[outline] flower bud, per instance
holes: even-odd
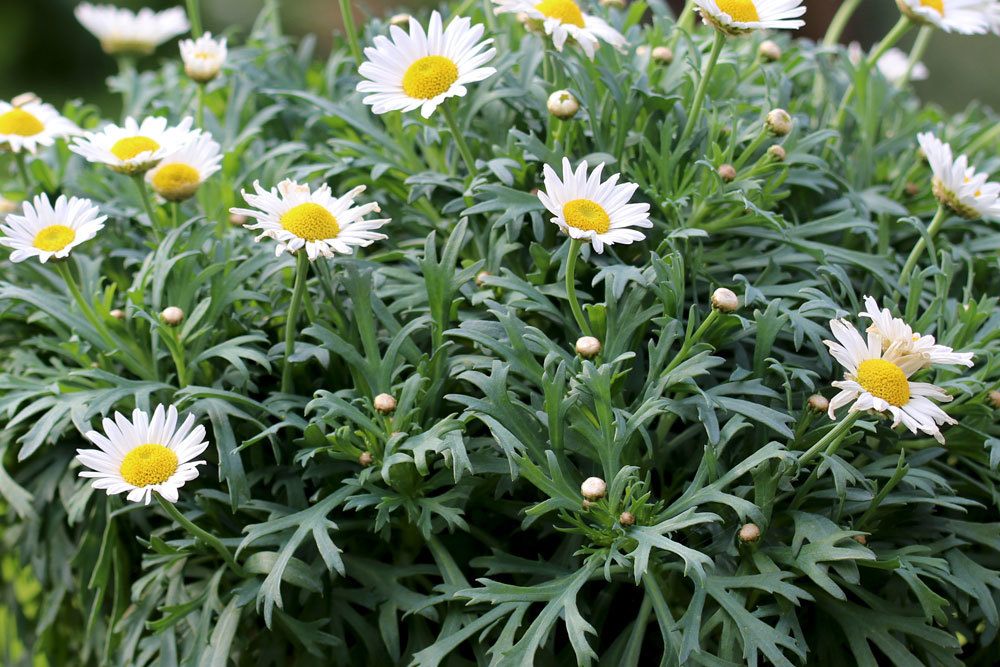
[[[1000,410],[1000,391],[996,390],[992,390],[989,395],[989,400],[993,407]]]
[[[603,479],[596,477],[588,477],[581,485],[580,490],[584,498],[589,501],[596,501],[604,497],[607,491],[607,485]]]
[[[713,293],[711,299],[712,307],[723,313],[731,313],[735,311],[739,308],[739,299],[735,293],[727,288],[718,288]]]
[[[407,27],[411,19],[411,15],[407,13],[397,13],[389,18],[389,24],[399,27]]]
[[[374,406],[377,411],[382,414],[389,414],[395,411],[397,404],[396,398],[386,393],[381,393],[374,397]]]
[[[761,538],[761,530],[755,523],[746,523],[739,529],[738,536],[739,540],[744,544],[756,543]]]
[[[601,342],[596,338],[592,336],[583,336],[578,339],[576,343],[576,351],[579,356],[588,359],[592,358],[599,354],[602,348]]]
[[[641,45],[637,47],[635,52],[637,56],[641,57],[645,57],[649,55],[650,51],[650,47],[646,45]]]
[[[109,315],[113,318],[117,320],[124,320],[126,316],[125,310],[120,309],[114,309],[110,311]]]
[[[792,128],[792,119],[788,112],[779,108],[769,112],[766,118],[766,124],[768,129],[776,136],[785,136],[789,134]]]
[[[0,196],[0,215],[4,215],[16,211],[19,205],[16,202],[9,200],[2,196]]]
[[[780,60],[783,53],[777,43],[771,40],[765,40],[758,46],[758,53],[761,58],[767,61],[772,62]]]
[[[210,82],[218,76],[228,56],[227,42],[226,38],[215,39],[210,32],[205,32],[196,39],[182,40],[179,44],[180,51],[186,74],[195,82],[203,84]]]
[[[914,197],[920,194],[921,190],[920,186],[913,182],[906,182],[904,190],[906,195],[910,197]]]
[[[484,286],[487,278],[492,274],[486,271],[480,271],[475,278],[475,284],[480,287]]]
[[[370,466],[373,462],[373,457],[370,452],[364,451],[358,458],[358,462],[361,466],[366,467]]]
[[[852,536],[855,541],[863,546],[867,546],[868,541],[866,536],[861,534]]]
[[[575,116],[579,109],[579,102],[571,92],[567,90],[559,90],[552,93],[549,97],[547,103],[548,111],[554,116],[563,120],[567,120]]]
[[[39,97],[34,93],[29,91],[20,94],[14,97],[11,101],[11,105],[14,107],[20,107],[32,103],[37,103],[41,101]]]
[[[767,153],[771,158],[778,162],[782,162],[786,159],[787,155],[786,150],[780,145],[775,144],[768,148]]]
[[[183,311],[179,307],[173,306],[169,306],[160,313],[160,320],[165,324],[169,326],[177,326],[183,322],[185,315]]]
[[[623,526],[630,526],[634,525],[636,520],[634,515],[630,512],[626,511],[620,514],[619,519],[619,523]]]
[[[671,49],[666,46],[657,46],[651,50],[651,59],[655,62],[662,65],[670,65],[673,61],[674,55]]]
[[[809,409],[819,413],[825,413],[829,407],[829,400],[818,394],[813,394],[808,399],[807,404]]]
[[[718,166],[717,173],[724,182],[732,182],[737,177],[737,170],[729,163]]]
[[[238,213],[230,213],[229,220],[230,224],[237,226],[242,226],[246,224],[248,220],[248,216]]]

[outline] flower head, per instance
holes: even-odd
[[[180,149],[195,139],[199,134],[190,130],[192,118],[185,118],[176,127],[168,127],[168,119],[161,117],[147,117],[140,124],[130,117],[125,120],[124,126],[109,125],[99,132],[91,133],[76,138],[70,148],[91,162],[104,163],[117,172],[131,175],[144,173],[161,162],[164,157]]]
[[[364,220],[366,214],[380,211],[379,205],[373,202],[359,206],[354,206],[354,199],[365,190],[365,186],[359,186],[339,198],[334,198],[328,185],[323,185],[312,192],[308,185],[285,180],[269,191],[262,188],[258,182],[254,183],[255,195],[243,191],[243,197],[253,209],[234,208],[230,212],[254,218],[256,222],[245,227],[262,232],[255,240],[270,238],[277,240],[276,255],[286,252],[293,253],[305,248],[308,258],[313,261],[320,256],[330,258],[336,253],[352,254],[354,247],[366,247],[377,240],[387,239],[386,235],[375,231],[387,223],[390,219]]]
[[[761,29],[796,29],[804,26],[804,21],[799,19],[807,11],[802,0],[694,0],[699,12],[706,23],[725,33],[735,35]]]
[[[4,236],[0,237],[0,245],[13,248],[10,258],[12,262],[20,262],[30,257],[37,257],[43,264],[51,258],[66,258],[74,247],[93,238],[102,228],[107,216],[99,215],[100,211],[90,200],[73,197],[60,196],[53,207],[45,193],[35,197],[32,203],[24,202],[22,215],[8,214],[0,228]]]
[[[893,317],[891,311],[886,308],[880,309],[874,298],[867,296],[864,298],[865,308],[858,316],[870,319],[872,323],[867,329],[867,333],[877,335],[881,341],[882,349],[898,356],[918,355],[922,360],[922,367],[928,367],[932,365],[963,365],[969,367],[973,366],[973,353],[954,352],[951,347],[937,344],[933,336],[916,333],[903,319]]]
[[[206,179],[219,170],[222,157],[219,144],[207,133],[199,133],[195,139],[166,156],[152,169],[146,173],[146,179],[155,192],[165,199],[173,202],[186,200],[195,194],[200,186]]]
[[[554,116],[560,119],[566,120],[575,116],[579,109],[579,102],[575,96],[568,90],[559,90],[552,93],[547,100],[547,110]]]
[[[959,215],[968,219],[989,219],[1000,220],[1000,183],[988,181],[988,174],[976,172],[975,167],[969,166],[967,156],[963,155],[954,160],[951,146],[941,141],[931,133],[922,133],[917,136],[919,144],[927,158],[933,174],[932,183],[933,191],[938,200]]]
[[[16,100],[13,104],[0,100],[0,150],[35,153],[39,147],[50,146],[59,138],[63,138],[79,132],[79,128],[73,123],[59,114],[53,106],[36,100],[25,101],[19,105]]]
[[[214,39],[209,31],[195,40],[183,40],[179,43],[179,47],[185,71],[190,78],[199,83],[206,83],[214,79],[219,73],[227,58],[227,43],[225,38]]]
[[[158,13],[146,7],[136,13],[124,8],[120,8],[109,5],[94,5],[87,2],[76,6],[75,15],[79,22],[90,32],[99,39],[103,50],[110,55],[126,54],[147,55],[152,53],[159,45],[187,31],[190,27],[184,10],[178,6]]]
[[[944,31],[962,34],[984,34],[990,29],[987,9],[983,0],[896,0],[897,5],[902,13],[914,21],[926,25],[932,25]]]
[[[372,106],[372,111],[377,114],[398,110],[405,112],[420,108],[422,117],[427,118],[449,97],[464,97],[467,92],[466,84],[482,81],[495,73],[495,68],[482,66],[495,56],[495,48],[488,48],[493,39],[481,40],[484,30],[481,24],[473,26],[469,18],[456,17],[443,29],[441,15],[434,11],[426,33],[418,21],[410,18],[408,33],[396,25],[390,25],[391,40],[383,35],[375,37],[374,46],[365,48],[366,61],[358,69],[364,80],[358,83],[357,90],[367,94],[362,101]]]
[[[492,0],[497,5],[494,9],[494,14],[512,13],[523,16],[525,21],[536,26],[540,25],[545,34],[551,36],[553,44],[560,52],[567,40],[571,39],[576,42],[590,59],[594,58],[599,41],[603,41],[618,49],[624,48],[627,42],[622,34],[610,26],[604,19],[584,13],[575,0],[543,0],[539,3],[532,0]]]
[[[120,413],[115,413],[114,420],[107,418],[103,420],[103,434],[97,431],[89,431],[85,436],[99,449],[78,449],[77,459],[88,469],[79,473],[80,477],[95,479],[91,485],[96,489],[104,489],[109,496],[126,492],[128,501],[149,503],[154,492],[171,502],[177,502],[179,488],[198,476],[197,466],[204,464],[202,460],[193,460],[208,447],[204,425],[194,426],[194,416],[190,415],[178,426],[178,411],[173,405],[166,409],[159,404],[151,417],[139,408],[133,411],[131,421]]]
[[[645,235],[632,227],[652,228],[649,218],[649,204],[628,203],[639,186],[629,183],[617,184],[620,174],[615,174],[605,181],[600,181],[605,164],[599,164],[588,177],[588,165],[584,160],[574,173],[568,158],[564,158],[562,180],[548,164],[543,168],[545,191],[539,191],[538,196],[543,205],[553,214],[552,222],[574,239],[586,240],[592,244],[596,252],[602,253],[605,245],[620,243],[628,244],[645,239]]]

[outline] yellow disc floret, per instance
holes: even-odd
[[[944,16],[944,4],[943,0],[920,0],[920,5],[935,10],[939,15]]]
[[[124,481],[136,487],[142,487],[164,483],[176,472],[178,465],[178,458],[174,451],[163,445],[157,444],[143,444],[128,452],[121,463],[120,472]]]
[[[34,115],[20,108],[14,108],[9,111],[0,115],[0,135],[33,136],[40,133],[45,129],[43,123]]]
[[[547,17],[557,19],[566,24],[570,24],[582,28],[586,25],[585,24],[582,12],[577,4],[571,0],[543,0],[535,6],[535,9]]]
[[[340,230],[336,217],[321,205],[311,202],[307,202],[294,207],[281,216],[280,222],[283,228],[295,235],[307,241],[314,241],[334,238],[339,234]]]
[[[578,229],[596,232],[600,234],[606,233],[610,228],[610,219],[607,213],[601,205],[589,199],[576,199],[566,203],[563,208],[563,214],[567,224]]]
[[[43,227],[35,236],[33,245],[40,250],[48,252],[57,252],[62,250],[75,239],[75,231],[66,225],[58,224]]]
[[[903,370],[895,364],[884,359],[866,359],[859,364],[857,372],[857,381],[865,391],[899,408],[910,400],[910,391],[909,382]]]
[[[417,59],[407,69],[403,77],[402,85],[405,93],[412,98],[421,99],[431,99],[447,91],[458,78],[459,72],[456,64],[449,58],[437,55],[432,55]]]
[[[155,191],[165,199],[174,202],[186,200],[195,194],[201,182],[201,177],[198,170],[184,163],[170,163],[159,167],[151,176],[150,181]]]
[[[730,16],[733,21],[740,22],[758,22],[760,18],[753,0],[717,0],[717,5],[721,11]]]
[[[110,149],[111,153],[121,160],[126,161],[132,159],[145,152],[150,152],[159,150],[160,146],[156,141],[144,136],[135,136],[121,139],[116,142]]]

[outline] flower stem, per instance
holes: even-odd
[[[186,0],[188,17],[191,25],[191,33],[196,38],[201,36],[202,32],[201,16],[200,13],[199,0]]]
[[[467,145],[450,105],[447,102],[440,105],[447,124],[457,147],[465,163],[470,175],[476,174],[475,161],[471,152]]]
[[[914,246],[909,255],[904,265],[900,275],[900,285],[905,284],[919,259],[922,255],[927,245],[923,235]],[[944,206],[939,204],[938,209],[928,228],[926,237],[932,240],[940,230],[947,216],[947,212]]]
[[[690,337],[686,338],[677,354],[664,370],[660,376],[665,376],[673,370],[687,358],[687,354],[693,346],[697,344],[719,316],[721,311],[713,307],[712,310],[702,323],[693,333]]]
[[[243,576],[243,569],[237,562],[229,550],[218,538],[199,527],[181,513],[174,504],[168,501],[155,492],[154,495],[163,510],[177,523],[185,529],[194,539],[202,541],[213,548],[223,559],[232,570],[239,576]]]
[[[683,145],[693,133],[699,121],[705,96],[706,96],[708,84],[724,45],[726,37],[722,31],[716,30],[712,48],[708,59],[705,63],[688,118],[678,145]]]
[[[348,41],[349,47],[353,57],[359,66],[363,62],[362,51],[359,44],[356,26],[350,4],[350,0],[339,0],[339,5],[343,24]]]
[[[27,165],[27,161],[24,153],[19,151],[15,153],[15,159],[20,177],[25,193],[25,197],[29,197],[32,191],[31,182]]]
[[[144,174],[136,174],[131,177],[139,192],[140,198],[142,201],[143,207],[149,219],[152,230],[157,241],[161,241],[161,235],[159,227],[159,222],[148,193],[145,183]]]
[[[826,450],[828,454],[832,454],[857,420],[861,416],[861,412],[855,412],[850,414],[846,417],[818,441],[798,458],[798,465],[800,468],[822,451]]]
[[[744,150],[732,165],[738,172],[749,158],[751,158],[771,134],[766,125],[761,130],[758,135]]]
[[[836,13],[829,26],[822,43],[825,46],[832,46],[838,43],[847,25],[860,4],[861,0],[845,0]]]
[[[676,26],[680,29],[689,32],[693,29],[695,21],[694,12],[694,0],[686,0],[684,7],[677,19]]]
[[[196,127],[200,129],[204,130],[205,102],[205,88],[206,84],[202,83],[197,83],[197,96],[196,119]]]
[[[909,55],[905,72],[896,87],[903,89],[910,81],[913,71],[926,51],[934,32],[934,28],[930,25],[926,25],[921,27]]]
[[[303,247],[296,254],[296,265],[293,291],[286,318],[284,363],[281,384],[281,393],[291,393],[292,385],[291,365],[290,358],[294,351],[294,344],[295,328],[305,291],[308,271],[308,257]]]
[[[575,280],[575,270],[577,258],[579,254],[582,243],[580,239],[571,239],[567,257],[565,280],[566,290],[571,309],[577,324],[584,335],[592,336],[592,331],[585,317],[576,295]]]

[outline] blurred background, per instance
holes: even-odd
[[[58,107],[68,99],[81,98],[101,105],[107,95],[104,78],[115,71],[115,62],[102,54],[97,41],[76,22],[72,10],[80,0],[1,0],[0,5],[0,99],[8,99],[29,89]],[[922,98],[954,112],[975,98],[1000,110],[1000,86],[996,86],[996,64],[1000,59],[1000,39],[994,36],[958,36],[937,31],[924,59],[930,70],[930,78],[915,85]],[[282,16],[286,31],[292,34],[316,33],[322,50],[328,50],[341,33],[338,5],[334,0],[282,0]],[[899,16],[894,0],[869,0],[862,4],[845,34],[845,41],[857,40],[866,48],[886,33]],[[216,32],[235,27],[239,34],[245,34],[265,0],[201,0],[205,27]],[[820,39],[841,1],[837,0],[807,0],[806,29],[800,34]],[[398,0],[354,0],[354,6],[359,22],[363,16],[386,15],[434,3],[424,0],[412,0],[409,4]],[[145,5],[159,9],[183,4],[183,0],[93,0],[136,9]],[[174,43],[162,47],[153,58],[177,57]],[[914,30],[900,46],[907,51],[914,35]],[[670,0],[671,4],[681,5],[684,0]]]

